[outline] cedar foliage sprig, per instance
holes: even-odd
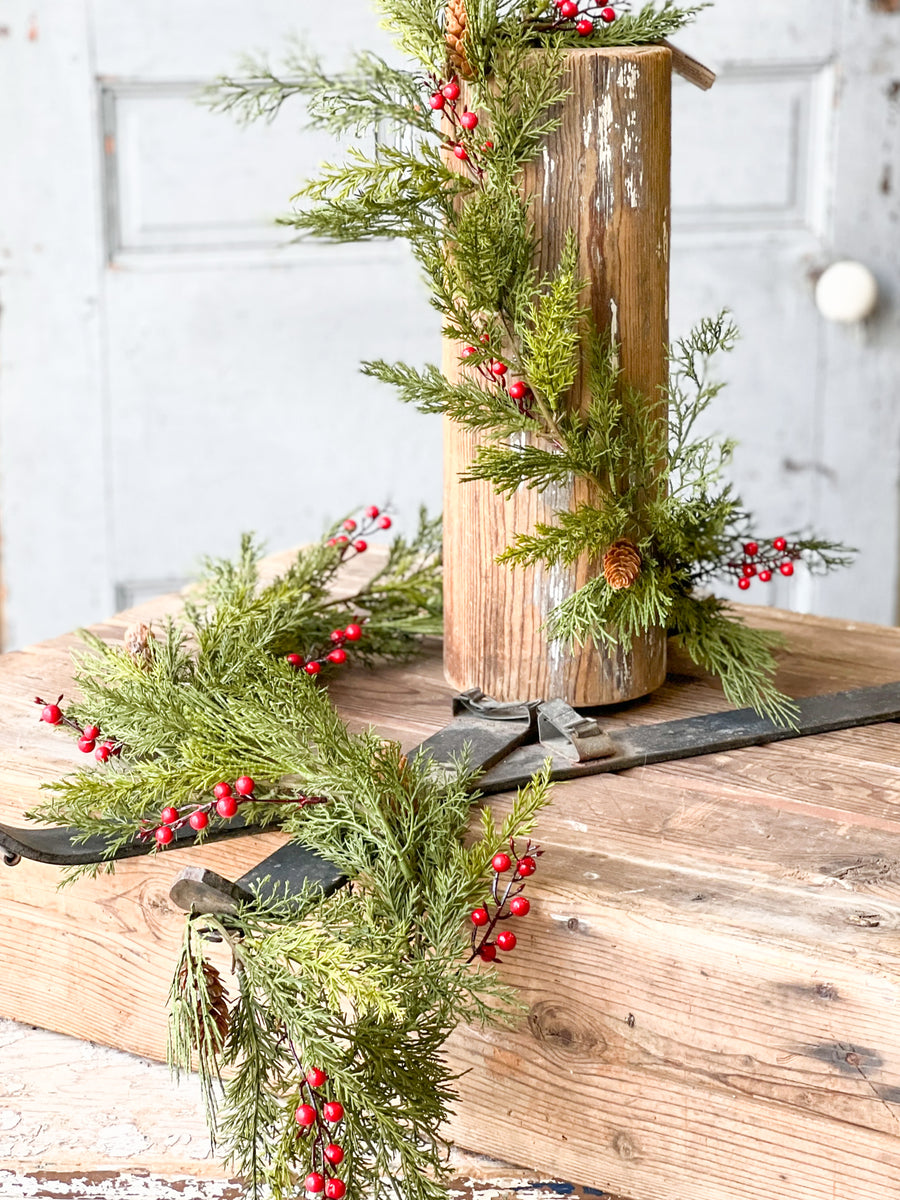
[[[326,810],[296,818],[292,832],[359,881],[325,900],[314,888],[286,897],[263,884],[259,901],[228,917],[190,917],[173,993],[169,1059],[180,1070],[199,1064],[212,1127],[222,1152],[247,1181],[254,1197],[265,1186],[278,1198],[295,1194],[297,1174],[313,1168],[294,1118],[306,1069],[314,1065],[328,1073],[329,1095],[344,1106],[341,1141],[349,1154],[340,1171],[352,1196],[438,1200],[445,1196],[446,1153],[439,1131],[453,1097],[453,1078],[439,1052],[457,1021],[510,1021],[519,1011],[513,994],[494,971],[465,968],[468,914],[486,895],[492,855],[511,837],[528,837],[549,790],[546,772],[520,792],[500,830],[485,812],[480,837],[469,849],[461,843],[469,823],[471,799],[464,776],[439,779],[426,762],[408,763],[396,746],[345,731],[318,692],[313,706],[319,734],[328,730],[328,753],[310,757],[307,780],[332,796]],[[213,1058],[215,1028],[198,1029],[196,995],[202,991],[209,930],[225,940],[233,957],[239,989],[224,1046]]]
[[[149,645],[150,667],[136,661],[123,646],[107,643],[84,631],[89,652],[77,656],[75,680],[81,696],[68,712],[82,723],[97,723],[107,737],[123,746],[123,755],[100,770],[84,770],[48,785],[48,799],[30,814],[37,820],[75,827],[84,839],[94,835],[107,839],[110,856],[137,836],[164,804],[182,808],[209,797],[216,782],[249,773],[261,784],[243,813],[250,822],[264,824],[281,818],[285,809],[272,801],[289,800],[302,793],[294,777],[304,754],[297,738],[309,726],[305,716],[318,685],[287,663],[285,653],[327,646],[334,626],[364,618],[364,636],[353,644],[353,660],[369,665],[386,660],[403,661],[418,651],[422,635],[440,633],[442,608],[439,523],[423,514],[414,538],[395,537],[386,561],[361,588],[343,596],[333,594],[345,552],[328,537],[300,551],[283,575],[262,586],[259,577],[260,547],[246,536],[237,559],[207,560],[205,575],[178,617],[165,622]],[[102,868],[89,865],[72,869],[69,880]]]

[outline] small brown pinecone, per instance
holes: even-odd
[[[612,589],[619,590],[631,587],[636,581],[641,573],[642,563],[641,555],[636,545],[628,539],[619,539],[608,548],[603,558],[603,571],[607,582]]]
[[[229,1030],[230,1020],[228,1005],[228,994],[219,971],[212,963],[204,960],[202,966],[207,996],[207,1003],[205,1012],[201,1000],[197,1000],[197,1011],[198,1051],[207,1049],[206,1040],[211,1025],[214,1030],[215,1044],[209,1048],[216,1052],[222,1048]],[[180,988],[183,996],[187,991],[188,973],[187,962],[182,964],[179,974]]]
[[[466,0],[448,0],[446,7],[445,22],[445,32],[448,50],[449,67],[463,78],[468,79],[472,77],[472,71],[467,57],[465,44],[468,30],[468,18]]]
[[[150,626],[142,622],[138,622],[127,627],[123,635],[125,648],[129,656],[139,665],[149,670],[153,656],[151,643],[155,641],[155,637]]]

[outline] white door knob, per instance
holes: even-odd
[[[816,303],[821,314],[829,321],[845,323],[855,323],[863,321],[873,313],[878,303],[879,291],[877,280],[871,270],[863,264],[855,261],[846,260],[834,263],[823,272],[816,285]]]

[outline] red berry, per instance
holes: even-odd
[[[89,753],[93,751],[95,747],[95,739],[85,736],[84,736],[79,739],[77,744],[79,749],[84,753]]]
[[[476,113],[471,111],[467,111],[462,114],[460,118],[460,123],[466,130],[471,131],[475,129],[479,123],[479,119]]]
[[[573,0],[565,0],[560,6],[561,15],[565,18],[570,19],[577,15],[578,11],[578,4]]]
[[[325,1187],[325,1179],[320,1173],[312,1172],[305,1178],[305,1189],[307,1193],[318,1194],[324,1191]]]
[[[608,24],[616,20],[616,15],[615,10],[610,7],[607,7],[602,10],[600,14],[602,20]]]
[[[510,902],[510,910],[513,915],[518,916],[524,916],[528,914],[530,910],[530,902],[528,898],[524,896],[516,896]]]
[[[589,18],[585,18],[578,21],[576,25],[576,30],[579,35],[585,37],[593,33],[594,29],[593,23]]]
[[[286,654],[286,662],[296,669],[303,665],[303,659],[301,655],[295,653]]]
[[[461,357],[465,359],[473,356],[477,354],[477,349],[473,346],[466,346],[461,353]]]
[[[495,960],[497,955],[497,950],[495,945],[491,943],[486,943],[479,949],[478,953],[481,959],[486,962],[491,962]]]
[[[454,146],[453,154],[461,161],[464,161],[468,159],[468,152],[462,144],[458,144]]]
[[[337,540],[334,536],[328,539],[326,544],[329,546],[334,546],[337,544]]]
[[[327,1181],[325,1187],[325,1194],[328,1200],[342,1200],[346,1192],[346,1184],[340,1178],[332,1178]]]
[[[743,576],[749,579],[755,576],[757,572],[757,566],[751,563],[745,563],[742,568]]]
[[[163,807],[160,818],[163,823],[170,824],[178,820],[179,816],[179,813],[177,809],[171,806]]]
[[[759,545],[755,542],[751,541],[744,545],[744,553],[749,557],[755,557],[759,551]]]
[[[787,540],[783,537],[779,537],[773,540],[773,546],[776,551],[783,552],[787,546]]]
[[[357,528],[357,524],[355,520],[349,518],[343,522],[343,529],[348,532],[353,532]]]
[[[497,936],[497,945],[499,949],[506,952],[510,952],[515,949],[517,942],[516,935],[511,931],[504,930]]]
[[[155,840],[161,845],[166,845],[172,842],[174,835],[172,829],[168,826],[161,826],[155,830]]]
[[[234,790],[241,796],[249,796],[254,792],[255,786],[254,780],[248,776],[241,776],[235,781]]]
[[[460,90],[458,82],[454,79],[448,82],[441,90],[443,95],[447,100],[454,101],[460,96]]]
[[[359,553],[363,553],[367,550],[368,546],[367,542],[363,539],[357,539],[354,543],[354,549]]]
[[[771,571],[764,569],[759,572],[758,578],[761,582],[766,583],[770,581],[772,577]]]
[[[362,635],[362,630],[360,626],[356,624],[349,624],[344,631],[345,639],[351,641],[359,641]]]
[[[333,1143],[328,1143],[325,1147],[323,1152],[326,1160],[332,1165],[338,1165],[344,1160],[344,1150],[340,1145]]]
[[[230,784],[224,781],[216,784],[213,789],[213,794],[216,799],[222,799],[232,795],[232,789]]]
[[[520,381],[515,381],[509,385],[508,392],[509,395],[512,399],[517,401],[522,399],[526,395],[527,387],[525,383]]]
[[[105,762],[109,759],[111,752],[111,746],[106,743],[104,743],[94,749],[94,755],[97,760],[101,762]]]
[[[487,152],[493,149],[494,145],[493,141],[488,140],[483,143],[482,150]]]
[[[344,1115],[344,1109],[342,1103],[335,1101],[324,1103],[323,1112],[326,1121],[330,1123],[337,1123],[341,1121]]]
[[[347,654],[342,648],[338,647],[328,654],[327,659],[329,662],[340,665],[346,662],[347,658]]]
[[[741,577],[738,581],[738,587],[742,590],[747,590],[751,585],[751,580],[746,577]]]
[[[482,344],[487,345],[490,343],[490,335],[487,333],[483,333],[479,339]]]
[[[439,111],[443,109],[445,104],[445,98],[442,93],[438,92],[431,96],[429,103],[432,109]]]
[[[204,829],[209,825],[209,816],[205,811],[199,810],[191,814],[189,818],[189,824],[196,832]]]
[[[319,674],[321,670],[321,664],[316,661],[311,661],[305,665],[304,669],[307,674],[311,676],[315,676]]]
[[[314,1107],[305,1103],[298,1106],[295,1112],[295,1118],[298,1124],[302,1127],[308,1127],[314,1124],[316,1117],[316,1113]]]
[[[325,1071],[320,1068],[313,1067],[306,1071],[306,1081],[312,1087],[316,1088],[320,1087],[327,1082],[328,1077]]]
[[[233,817],[237,812],[238,808],[238,804],[233,796],[225,796],[216,802],[216,810],[219,816],[228,819]]]
[[[504,376],[507,372],[508,368],[506,364],[499,360],[492,360],[490,364],[490,370],[495,376],[500,377]]]
[[[331,642],[335,644],[339,644],[345,640],[345,633],[341,630],[333,630],[330,635]]]
[[[379,527],[383,530],[387,530],[391,528],[392,524],[392,519],[388,516],[382,516],[379,521]]]
[[[517,862],[517,873],[524,878],[534,874],[537,868],[536,860],[530,856],[525,856]]]
[[[789,560],[782,563],[779,568],[782,575],[789,577],[794,574],[794,564]]]
[[[58,705],[54,704],[49,704],[44,707],[41,714],[41,720],[54,725],[61,723],[63,716],[62,712]]]
[[[471,920],[474,925],[478,927],[486,926],[489,922],[489,915],[485,908],[479,907],[472,911],[471,916]]]
[[[347,536],[341,533],[335,540],[336,544],[341,545],[346,545],[349,540]]]
[[[509,855],[504,852],[497,852],[492,859],[492,867],[495,872],[502,873],[508,870],[511,865],[511,860]]]
[[[365,510],[365,514],[368,519],[376,519],[380,514],[380,510],[378,506],[372,505]]]
[[[84,728],[82,732],[83,737],[85,738],[94,740],[98,738],[100,734],[100,728],[95,725],[89,725]]]

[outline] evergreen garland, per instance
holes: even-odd
[[[359,552],[341,529],[353,520],[335,526],[320,542],[303,549],[284,573],[263,587],[259,581],[260,548],[246,536],[237,560],[207,560],[205,575],[185,604],[183,617],[166,620],[156,636],[145,637],[141,654],[82,632],[90,652],[76,656],[75,682],[81,696],[59,717],[82,736],[93,733],[90,746],[106,764],[104,771],[82,770],[48,786],[48,799],[28,815],[39,821],[76,827],[84,838],[100,835],[107,840],[110,856],[137,837],[153,837],[163,806],[183,813],[211,804],[216,783],[245,776],[258,781],[251,798],[241,802],[247,820],[255,824],[284,823],[286,808],[309,798],[298,781],[316,719],[320,720],[317,679],[326,679],[342,656],[364,665],[408,659],[418,651],[422,635],[441,633],[440,524],[422,513],[414,538],[394,538],[386,562],[360,590],[336,597],[341,565]],[[69,879],[101,869],[90,865],[72,869]],[[220,816],[212,809],[209,827],[214,827]]]
[[[246,1182],[251,1196],[293,1197],[303,1182],[314,1195],[437,1200],[444,1195],[448,1161],[440,1132],[455,1092],[440,1050],[458,1021],[507,1023],[519,1013],[514,994],[489,965],[517,942],[506,922],[529,911],[521,892],[541,853],[529,838],[550,786],[546,771],[521,790],[501,828],[482,810],[479,835],[468,847],[473,782],[465,767],[437,771],[427,756],[411,761],[373,731],[351,734],[321,686],[321,673],[298,669],[284,647],[302,648],[304,663],[331,665],[322,645],[349,645],[361,662],[408,657],[424,633],[440,629],[440,559],[437,524],[422,517],[415,539],[395,539],[386,563],[359,592],[335,600],[339,566],[362,546],[335,527],[321,543],[301,551],[284,575],[260,587],[257,546],[245,538],[238,560],[210,561],[202,585],[157,639],[143,626],[117,647],[86,634],[91,652],[81,657],[76,676],[81,698],[66,708],[45,704],[41,717],[119,752],[100,755],[102,764],[50,784],[48,801],[28,816],[107,837],[111,850],[155,834],[157,853],[170,842],[166,834],[189,812],[229,821],[242,803],[247,821],[263,825],[277,821],[281,830],[329,860],[354,883],[326,898],[312,884],[295,894],[266,879],[252,902],[227,915],[190,914],[172,985],[169,1056],[176,1070],[199,1070],[213,1140]],[[238,990],[232,1001],[216,955],[217,941],[229,949]]]
[[[377,135],[373,150],[351,146],[342,162],[328,165],[295,196],[298,208],[283,221],[303,236],[342,242],[382,238],[404,238],[424,271],[446,337],[460,343],[464,372],[452,383],[436,368],[377,361],[364,364],[364,372],[394,386],[401,398],[428,413],[440,413],[486,436],[463,479],[486,481],[501,495],[583,479],[593,500],[514,540],[501,557],[510,567],[571,562],[584,555],[603,558],[627,540],[641,564],[630,586],[612,587],[623,575],[600,573],[551,613],[548,632],[559,639],[629,642],[654,626],[665,626],[697,663],[720,677],[728,700],[789,723],[795,708],[773,683],[778,636],[749,629],[725,604],[704,591],[715,578],[767,579],[801,559],[815,571],[846,564],[846,549],[810,535],[766,540],[782,557],[750,555],[752,519],[723,477],[734,444],[697,434],[696,423],[721,389],[708,374],[711,357],[731,349],[738,334],[726,313],[705,321],[672,348],[669,397],[646,397],[623,384],[616,346],[590,323],[574,237],[569,237],[556,270],[543,279],[535,276],[536,240],[521,175],[558,123],[567,45],[616,45],[658,41],[683,27],[704,5],[646,4],[636,12],[604,10],[604,19],[577,23],[561,0],[379,0],[385,24],[416,66],[401,70],[368,53],[357,56],[346,73],[330,76],[307,50],[290,56],[283,79],[260,63],[246,63],[247,77],[220,79],[209,103],[247,118],[273,115],[290,95],[305,98],[311,124],[339,135]],[[583,358],[590,362],[588,411],[573,411],[568,398]],[[463,112],[456,70],[464,51],[467,108]],[[669,428],[659,419],[662,404],[669,403]]]

